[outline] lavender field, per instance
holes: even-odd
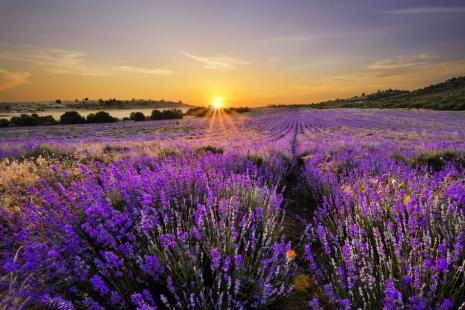
[[[314,110],[310,109],[264,109],[241,115],[228,116],[217,113],[210,117],[177,120],[0,128],[0,309],[342,309],[465,309],[465,112],[454,112],[359,109]]]

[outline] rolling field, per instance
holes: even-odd
[[[0,129],[0,309],[384,309],[465,309],[465,113],[457,112],[356,109],[315,110],[305,109],[257,109],[242,115],[229,116],[217,111],[213,117],[176,120],[7,128]]]

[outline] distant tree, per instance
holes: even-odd
[[[62,103],[61,99],[57,99],[56,98],[55,103],[60,104]]]
[[[101,97],[98,101],[100,104],[104,103],[104,101]]]
[[[186,115],[191,115],[199,117],[202,117],[208,114],[210,110],[209,108],[203,107],[192,107],[194,108],[190,108],[186,111]]]
[[[53,125],[57,124],[56,120],[54,119],[52,115],[47,115],[49,116],[43,116],[39,117],[39,124],[42,125]]]
[[[100,111],[95,114],[89,114],[87,117],[87,122],[90,123],[110,123],[115,122],[118,120],[117,119],[113,117],[108,113],[104,111]]]
[[[86,96],[86,98],[84,98],[84,101],[88,101],[89,100]]]
[[[150,119],[153,120],[157,120],[176,119],[182,119],[183,117],[183,112],[180,110],[176,110],[176,109],[160,111],[155,109],[154,111],[153,109]]]
[[[172,110],[165,110],[162,112],[163,116],[163,119],[182,119],[183,117],[183,112],[180,110],[174,109],[170,109]]]
[[[152,120],[161,120],[163,119],[163,115],[161,111],[155,109],[155,110],[152,111],[150,118]]]
[[[60,116],[60,122],[63,124],[80,124],[85,123],[85,118],[82,116],[76,111],[70,111],[66,112]]]
[[[9,127],[10,125],[10,121],[7,119],[0,119],[0,128]]]
[[[20,116],[12,117],[11,122],[12,125],[15,126],[35,126],[39,125],[39,118],[37,114],[27,115],[29,114],[21,114]]]
[[[56,122],[54,118],[50,115],[46,116],[40,116],[34,113],[30,115],[26,114],[21,114],[20,116],[12,117],[10,124],[13,126],[28,126],[47,125],[52,125],[56,124]]]
[[[248,107],[239,107],[235,108],[231,108],[228,110],[233,111],[234,111],[238,113],[243,113],[250,112],[250,108]]]
[[[145,119],[145,115],[141,112],[132,112],[130,115],[130,119],[136,121],[136,122],[140,121],[144,121]]]

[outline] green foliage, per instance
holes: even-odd
[[[62,161],[73,159],[75,159],[75,155],[71,152],[53,147],[49,145],[44,145],[40,144],[33,147],[18,155],[17,159],[21,160],[30,159],[34,159],[40,157],[44,157],[50,159],[56,159]]]
[[[195,154],[199,154],[205,152],[209,152],[215,154],[223,154],[224,150],[224,149],[220,147],[216,147],[211,145],[204,145],[206,146],[202,146],[195,148],[194,152]]]
[[[208,115],[212,115],[215,113],[212,107],[193,107],[195,108],[190,108],[186,113],[186,115],[196,116],[199,117],[203,117]],[[225,113],[227,114],[236,113],[245,113],[250,112],[250,108],[248,107],[234,107],[230,108],[226,108],[220,110]]]
[[[87,122],[90,123],[110,123],[117,122],[117,119],[113,117],[107,112],[103,111],[100,111],[95,114],[89,114],[87,117]]]
[[[120,153],[129,151],[129,148],[124,146],[112,145],[105,145],[102,150],[104,154],[105,153],[107,154],[112,153]]]
[[[263,163],[264,159],[260,155],[252,153],[248,153],[250,154],[247,154],[246,158],[253,163],[258,167],[261,167]]]
[[[439,151],[428,151],[409,157],[399,152],[393,153],[390,157],[400,162],[410,165],[414,167],[426,167],[431,170],[436,172],[442,170],[447,163],[452,163],[458,166],[465,166],[465,158],[464,154],[456,151],[450,150],[441,150]]]
[[[48,125],[52,125],[57,124],[57,123],[54,118],[50,115],[46,116],[40,116],[34,113],[30,115],[26,114],[22,114],[19,116],[12,117],[10,122],[11,126],[29,126]]]
[[[141,112],[132,112],[130,115],[129,119],[137,122],[142,121],[146,120],[145,119],[145,115]]]
[[[418,165],[423,165],[428,167],[434,171],[438,171],[442,170],[446,163],[455,161],[461,157],[459,153],[449,150],[442,150],[440,151],[430,151],[422,153],[413,158],[413,165],[417,166]]]
[[[155,110],[152,111],[150,118],[152,120],[158,120],[177,119],[182,119],[183,117],[183,112],[180,110],[175,109],[167,110],[160,111],[155,109]]]
[[[177,150],[169,148],[164,148],[160,150],[159,150],[157,154],[157,157],[160,159],[164,159],[174,157],[179,157],[180,155],[180,154]]]
[[[235,108],[234,107],[227,109],[232,112],[243,113],[245,113],[250,112],[250,108],[248,107],[239,107]]]
[[[80,124],[85,123],[85,118],[82,116],[76,111],[68,111],[66,112],[60,116],[60,122],[63,124]]]
[[[10,125],[10,121],[7,119],[0,119],[0,128],[9,127]]]
[[[209,108],[203,107],[195,107],[187,110],[186,115],[201,117],[206,116],[210,110]]]
[[[402,162],[406,164],[409,163],[409,158],[403,154],[399,152],[396,152],[390,155],[391,158],[399,162]]]

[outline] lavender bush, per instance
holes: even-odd
[[[339,308],[384,309],[450,309],[460,307],[465,298],[464,271],[465,253],[464,244],[465,222],[464,206],[465,198],[465,181],[462,168],[450,164],[438,172],[428,171],[427,166],[416,170],[402,162],[397,162],[376,151],[368,155],[359,150],[342,149],[331,153],[330,157],[314,156],[307,163],[308,183],[315,195],[322,197],[313,221],[308,227],[305,251],[310,270],[316,274],[315,280],[321,287],[322,300]]]
[[[280,233],[281,211],[281,198],[272,186],[267,188],[255,171],[223,171],[229,164],[227,158],[211,154],[200,157],[159,162],[152,160],[148,166],[143,158],[115,162],[107,166],[101,166],[96,162],[93,167],[80,166],[80,178],[70,180],[68,172],[55,168],[53,177],[30,187],[17,224],[23,227],[11,236],[21,236],[24,241],[18,251],[18,259],[3,266],[6,271],[28,283],[15,292],[45,306],[94,309],[112,308],[139,309],[162,307],[186,309],[236,309],[266,305],[289,291],[294,265],[284,256],[290,245],[285,243]],[[256,167],[248,163],[243,169]],[[215,159],[216,165],[205,165]]]

